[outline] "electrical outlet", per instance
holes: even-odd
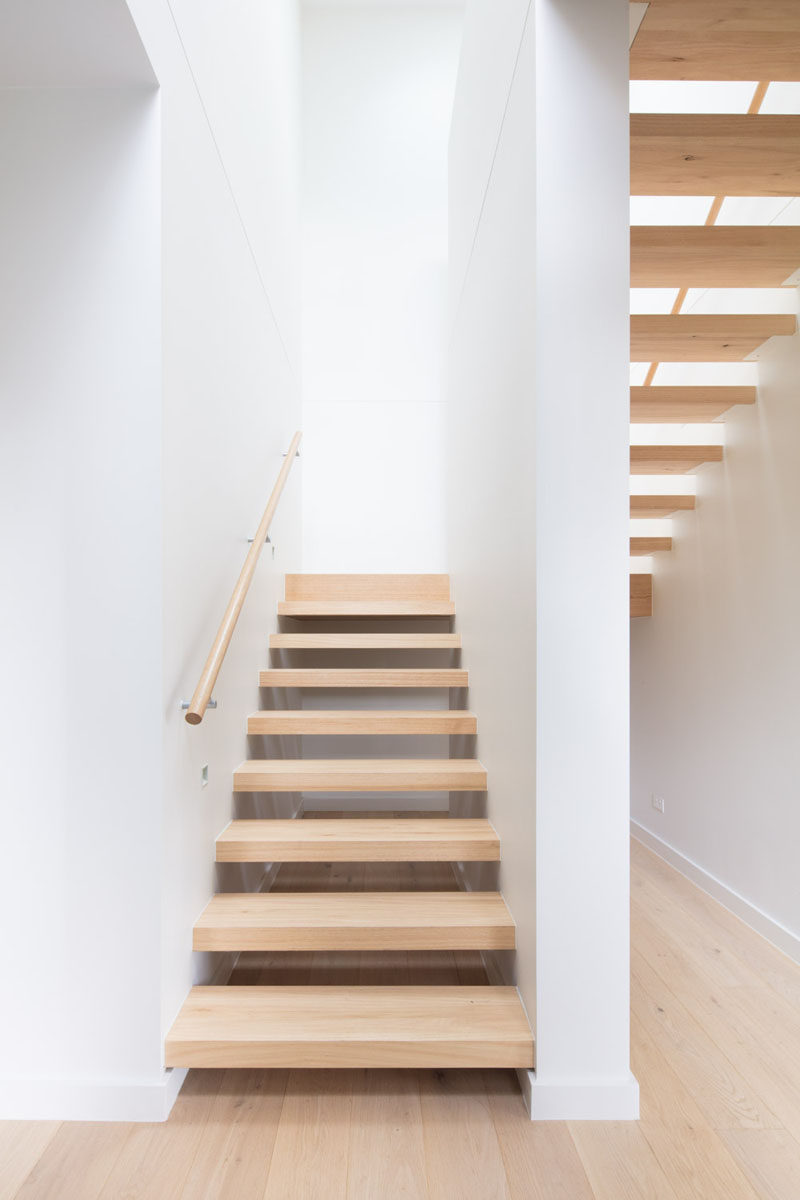
[[[201,768],[201,786],[204,787],[208,785],[209,779],[209,771],[208,764],[204,764]]]
[[[653,809],[663,814],[665,810],[665,805],[663,797],[652,794],[651,797],[651,804]]]

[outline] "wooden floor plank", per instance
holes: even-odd
[[[501,1151],[481,1073],[476,1071],[424,1072],[420,1084],[428,1194],[432,1200],[511,1200],[512,1194],[506,1177]]]
[[[287,1085],[278,1130],[273,1149],[264,1200],[347,1200],[348,1156],[352,1118],[354,1071],[315,1071],[291,1071]]]
[[[0,1200],[12,1200],[20,1186],[33,1169],[56,1135],[61,1123],[53,1121],[32,1122],[18,1121],[0,1122]]]
[[[760,1200],[782,1200],[800,1196],[800,1142],[784,1130],[740,1130],[722,1130],[719,1135],[751,1182]]]
[[[568,1127],[589,1180],[596,1200],[688,1200],[687,1196],[674,1190],[640,1127],[634,1122],[570,1122]]]
[[[593,1200],[594,1195],[566,1122],[532,1122],[521,1102],[519,1084],[512,1072],[484,1072],[484,1081],[502,1157],[511,1200]]]
[[[114,1123],[70,1122],[62,1125],[47,1146],[43,1154],[15,1196],[15,1200],[65,1200],[65,1181],[69,1181],[69,1200],[97,1200],[130,1135],[130,1125]]]
[[[375,1200],[382,1197],[393,1200],[422,1200],[428,1196],[419,1078],[417,1072],[360,1071],[353,1083],[350,1134],[348,1154],[347,1200]]]

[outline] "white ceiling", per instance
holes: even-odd
[[[0,0],[0,87],[97,87],[154,86],[156,80],[125,0]]]

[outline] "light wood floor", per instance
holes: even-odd
[[[638,1123],[531,1124],[524,1114],[514,1075],[506,1072],[253,1072],[193,1071],[166,1125],[15,1123],[0,1124],[0,1200],[167,1200],[176,1196],[193,1200],[392,1200],[429,1197],[433,1200],[677,1200],[799,1200],[800,1191],[800,969],[657,858],[633,844],[633,1067],[642,1088],[642,1120]],[[417,979],[420,969],[431,982],[479,981],[481,967],[473,955],[393,956],[391,961],[354,955],[336,970],[319,955],[248,957],[236,981],[257,981],[266,969],[289,980],[323,972],[333,980]],[[386,886],[385,879],[364,864],[353,867],[338,865],[305,879],[304,886]],[[453,886],[436,864],[406,869],[412,886]]]

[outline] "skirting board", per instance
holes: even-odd
[[[518,1071],[523,1097],[532,1121],[633,1121],[639,1119],[639,1085],[633,1075],[607,1082],[589,1081],[574,1081],[562,1082],[537,1079],[535,1071]]]
[[[800,964],[800,937],[768,915],[674,847],[631,818],[631,835],[704,891],[794,961]]]
[[[184,1068],[165,1069],[158,1078],[150,1080],[72,1080],[45,1078],[7,1078],[0,1080],[0,1120],[50,1120],[134,1122],[162,1122],[166,1120],[187,1074]]]

